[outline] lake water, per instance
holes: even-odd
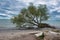
[[[9,28],[16,27],[16,25],[15,25],[10,21],[12,20],[6,19],[0,19],[0,28]],[[56,28],[60,28],[60,21],[47,21],[47,23],[50,23],[48,24],[58,27]]]

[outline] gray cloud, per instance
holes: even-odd
[[[46,4],[49,9],[50,12],[52,17],[51,17],[53,19],[53,18],[55,19],[54,17],[56,17],[57,14],[58,14],[58,12],[60,12],[60,5],[59,4],[60,4],[60,0],[0,0],[0,14],[4,16],[3,14],[5,14],[7,17],[2,17],[0,16],[0,18],[11,18],[12,16],[17,15],[20,12],[20,9],[22,9],[24,7],[28,6],[29,3],[32,2],[36,5],[38,4]],[[53,12],[55,12],[56,11],[57,14],[55,15]],[[53,16],[52,15],[53,15]],[[58,17],[57,18],[58,18]]]

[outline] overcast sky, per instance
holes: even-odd
[[[30,2],[34,3],[35,5],[42,4],[46,4],[50,12],[49,11],[51,18],[50,16],[49,20],[60,20],[60,0],[0,0],[0,19],[9,19],[13,16],[18,14],[19,13],[21,8],[28,6]]]

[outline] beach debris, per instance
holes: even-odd
[[[42,36],[43,32],[41,32],[34,35],[37,37]]]
[[[44,40],[60,40],[60,33],[51,31],[47,32],[49,33],[45,33]]]

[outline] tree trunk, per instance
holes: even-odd
[[[41,27],[41,21],[42,23],[41,17],[40,15],[40,24],[39,22],[38,27]]]
[[[41,28],[41,23],[39,23],[38,26],[38,28]]]

